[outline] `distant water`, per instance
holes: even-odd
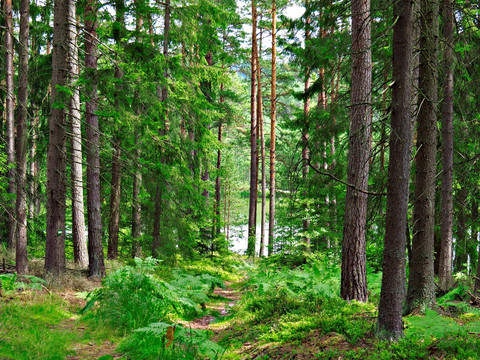
[[[245,254],[248,246],[248,224],[243,224],[245,225],[230,226],[229,237],[231,244],[230,248],[231,250],[240,254]],[[258,256],[260,248],[260,233],[261,233],[259,224],[257,224],[256,239],[256,243],[255,250]],[[268,223],[266,223],[265,236],[266,238],[268,235]]]

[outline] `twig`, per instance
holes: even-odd
[[[340,179],[333,175],[333,174],[319,170],[314,166],[311,163],[309,159],[308,161],[308,166],[314,170],[316,172],[322,175],[328,176],[334,180],[354,189],[355,190],[364,194],[375,196],[384,196],[388,194],[386,193],[381,193],[365,191],[365,190],[359,188],[352,184],[347,183],[347,182]]]

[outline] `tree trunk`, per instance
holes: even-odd
[[[275,236],[275,193],[276,189],[275,178],[275,162],[276,158],[275,149],[276,133],[275,135],[276,125],[276,47],[276,0],[272,0],[272,47],[271,70],[271,123],[270,146],[270,187],[269,220],[269,229],[268,240],[269,256],[273,253],[274,240]]]
[[[221,222],[220,213],[221,189],[220,177],[221,161],[221,151],[220,146],[217,152],[217,164],[216,162],[217,174],[215,184],[215,214],[214,225],[215,223],[214,232],[214,238],[220,234],[220,226]],[[220,145],[222,141],[222,119],[219,119],[217,139]],[[220,98],[220,104],[224,104],[224,97],[223,92],[224,88],[224,84],[222,83],[220,89],[221,93]]]
[[[265,149],[264,123],[263,112],[263,106],[261,76],[261,67],[260,62],[262,50],[263,29],[260,29],[260,38],[256,55],[257,81],[257,120],[259,133],[260,143],[261,173],[261,193],[262,197],[261,206],[261,218],[260,241],[259,257],[265,256],[265,250],[267,247],[267,239],[265,236],[266,214],[266,172]]]
[[[83,268],[88,267],[88,257],[86,237],[83,186],[83,167],[82,144],[81,122],[80,101],[80,95],[77,83],[79,75],[79,63],[77,37],[78,32],[77,30],[76,1],[70,0],[68,10],[68,67],[69,77],[68,82],[72,92],[72,95],[69,102],[69,114],[71,130],[71,163],[72,219],[72,236],[74,261]]]
[[[142,175],[140,169],[136,166],[133,178],[132,210],[132,258],[138,257],[142,256],[142,245],[140,241],[142,235],[141,220],[141,204],[139,196],[142,183]],[[140,138],[138,132],[135,132],[135,158],[138,159],[140,158],[139,142]]]
[[[65,272],[65,220],[66,198],[66,114],[67,100],[65,94],[57,89],[67,84],[67,66],[66,61],[68,54],[66,46],[67,40],[68,0],[55,0],[54,6],[53,52],[52,57],[52,78],[51,87],[52,101],[49,126],[49,142],[47,156],[47,222],[46,237],[45,270],[55,275]]]
[[[12,0],[5,0],[4,4],[5,14],[5,44],[6,96],[6,144],[7,166],[8,167],[7,176],[8,181],[7,194],[9,194],[8,203],[6,208],[7,216],[7,245],[8,249],[14,249],[15,245],[15,231],[16,227],[15,210],[15,202],[14,198],[15,190],[15,144],[14,121],[14,84],[13,47],[13,30],[12,7]]]
[[[16,205],[16,219],[17,223],[16,242],[16,269],[17,273],[22,275],[28,273],[27,240],[27,196],[26,185],[27,163],[27,133],[28,87],[28,60],[29,26],[30,4],[29,0],[21,0],[20,5],[20,25],[19,68],[17,126],[17,169],[16,180],[17,184]]]
[[[447,291],[453,283],[452,272],[452,255],[453,233],[453,126],[453,61],[454,57],[453,48],[453,0],[444,0],[443,9],[444,14],[443,35],[443,39],[445,42],[443,67],[444,69],[444,94],[442,110],[442,190],[441,217],[441,245],[439,257],[439,288],[443,291]]]
[[[152,252],[152,256],[156,258],[160,255],[160,245],[161,247],[160,238],[160,224],[162,212],[162,199],[161,186],[159,180],[157,183],[155,193],[155,203],[153,223],[153,229]]]
[[[479,206],[477,200],[473,200],[472,203],[472,212],[471,210],[473,228],[472,229],[472,240],[476,247],[477,246],[479,241],[479,228],[477,224],[478,224],[479,218]],[[476,293],[480,292],[480,253],[477,257],[477,263],[475,283],[474,288]]]
[[[122,170],[121,163],[121,138],[120,131],[115,129],[112,141],[113,143],[114,153],[112,157],[112,166],[111,187],[110,202],[109,231],[107,259],[118,259],[119,224],[120,220],[121,185],[121,174]],[[116,14],[115,25],[113,32],[113,37],[117,48],[121,46],[124,30],[124,18],[125,8],[123,0],[115,0],[115,10]],[[119,66],[115,64],[115,71],[114,75],[117,80],[115,87],[115,106],[118,112],[122,107],[123,87],[121,83],[123,73]]]
[[[120,210],[121,186],[121,155],[120,140],[118,136],[114,136],[113,142],[114,152],[112,159],[112,172],[111,183],[110,206],[109,229],[108,247],[107,254],[107,259],[112,260],[116,260],[118,257],[118,246],[119,232]]]
[[[420,7],[420,28],[421,32],[420,45],[419,90],[419,107],[417,133],[416,178],[414,204],[414,234],[412,244],[412,260],[410,266],[407,300],[407,314],[417,308],[423,311],[435,303],[434,279],[434,239],[435,197],[437,112],[438,28],[439,5],[437,0],[421,0]]]
[[[309,119],[308,119],[310,111],[310,96],[307,96],[304,101],[303,113],[304,119],[304,125],[302,133],[302,157],[303,165],[302,174],[304,183],[306,187],[309,170],[309,161],[310,157],[309,148]],[[310,226],[309,207],[305,202],[304,208],[305,214],[302,223],[304,232],[306,233]],[[305,20],[305,41],[306,45],[310,41],[311,37],[310,20],[311,22],[310,16],[307,16]],[[306,94],[310,87],[310,74],[311,70],[310,66],[307,66],[305,77],[304,90]],[[305,233],[304,240],[307,250],[310,250],[311,240],[309,235]],[[309,0],[305,0],[305,5],[306,11],[310,12],[310,4]],[[303,195],[306,201],[307,196],[307,192],[305,189]]]
[[[40,210],[40,202],[38,201],[37,186],[38,181],[37,177],[38,169],[38,162],[36,158],[36,147],[38,136],[39,110],[37,106],[34,106],[30,129],[31,133],[31,142],[29,152],[29,157],[30,161],[29,166],[29,174],[30,178],[29,189],[29,200],[28,221],[33,220],[38,214]]]
[[[412,59],[413,51],[412,28],[413,23],[412,2],[408,0],[404,0],[394,3],[394,16],[396,20],[393,31],[393,74],[390,152],[388,171],[387,198],[387,203],[383,260],[383,273],[378,318],[377,336],[389,340],[395,340],[403,336],[402,308],[406,293],[406,273],[405,269],[407,215],[409,196],[410,172],[410,160],[413,135],[411,126],[412,74]]]
[[[454,266],[455,272],[460,272],[466,270],[466,265],[468,260],[467,251],[467,238],[466,234],[467,224],[466,226],[467,218],[466,212],[467,206],[467,200],[468,192],[467,188],[465,184],[460,184],[461,188],[458,190],[457,201],[459,205],[459,209],[457,217],[457,229],[456,233],[455,254],[455,261]]]
[[[257,16],[255,0],[252,0],[252,42],[251,65],[251,102],[250,106],[251,112],[251,122],[250,145],[251,150],[250,173],[250,185],[249,208],[248,235],[247,255],[251,257],[255,257],[256,229],[256,216],[257,194],[257,188],[256,190],[258,172],[257,165],[257,138],[256,134],[257,130],[256,89],[256,76],[257,67],[256,54],[258,50],[257,47],[256,33],[257,29]]]
[[[368,187],[369,163],[371,140],[371,71],[372,67],[371,54],[371,40],[370,1],[353,0],[352,5],[352,74],[351,97],[349,143],[347,183],[354,185],[347,187],[345,203],[345,214],[343,238],[341,286],[341,295],[344,300],[368,301],[367,291],[365,233],[367,209],[367,196],[363,191],[367,191]]]
[[[87,91],[88,99],[86,107],[87,165],[87,196],[88,218],[88,242],[89,264],[89,276],[102,278],[105,274],[104,258],[102,240],[101,199],[100,162],[99,124],[97,112],[98,102],[96,73],[97,71],[97,62],[98,40],[96,32],[97,25],[96,20],[96,15],[97,5],[96,0],[87,0],[85,11],[85,63],[88,76]]]

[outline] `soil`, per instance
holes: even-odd
[[[217,297],[226,299],[223,302],[215,304],[210,304],[206,305],[206,308],[217,312],[222,317],[228,315],[229,309],[233,307],[238,300],[239,300],[241,296],[236,290],[232,289],[231,284],[227,282],[225,289],[217,288],[214,290],[213,295]],[[186,323],[186,327],[187,326],[194,329],[198,329],[211,330],[215,332],[219,332],[219,328],[214,329],[209,325],[217,319],[211,315],[207,315],[196,319],[190,322]]]

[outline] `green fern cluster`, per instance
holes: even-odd
[[[153,360],[162,359],[166,360],[187,359],[219,359],[225,350],[221,347],[208,339],[208,332],[204,330],[192,329],[186,328],[180,325],[175,325],[159,322],[135,330],[120,347],[119,350],[125,353],[129,358],[139,360]],[[167,333],[170,328],[172,340],[168,339]]]
[[[91,317],[103,322],[127,336],[120,348],[132,359],[193,359],[199,356],[214,359],[221,351],[221,347],[209,341],[207,332],[193,330],[189,331],[181,326],[176,327],[171,344],[167,344],[166,330],[175,327],[171,323],[180,319],[185,320],[192,319],[202,313],[204,306],[209,300],[208,296],[217,286],[224,287],[223,282],[217,277],[206,274],[194,276],[180,270],[175,270],[170,274],[168,282],[156,276],[158,261],[152,258],[144,259],[135,259],[132,266],[125,266],[107,276],[103,282],[103,287],[89,294],[87,304],[82,311],[86,312],[92,308]]]
[[[0,289],[6,293],[17,290],[24,290],[28,289],[35,290],[42,290],[44,285],[47,283],[44,279],[29,275],[24,275],[20,277],[17,276],[17,273],[13,273],[11,274],[0,274]]]
[[[125,266],[107,276],[104,280],[103,287],[89,294],[87,304],[83,310],[84,313],[96,305],[95,310],[95,316],[102,319],[114,328],[127,333],[151,323],[178,319],[176,318],[190,319],[200,314],[202,310],[202,305],[208,302],[208,292],[212,290],[214,286],[223,286],[220,280],[209,275],[197,276],[192,276],[182,272],[176,272],[172,281],[166,282],[154,274],[158,261],[152,258],[143,259],[135,259],[135,266]]]

